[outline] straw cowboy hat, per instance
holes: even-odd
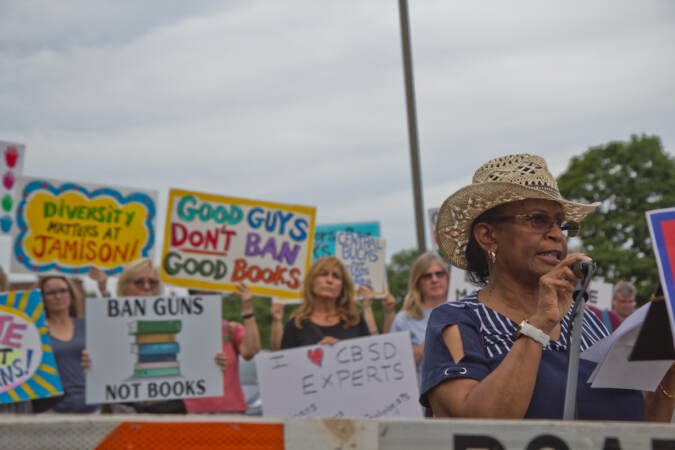
[[[587,215],[598,207],[601,203],[583,204],[563,199],[558,189],[556,181],[548,169],[545,160],[537,155],[527,154],[514,154],[493,159],[482,165],[475,173],[471,184],[460,189],[446,199],[440,208],[436,226],[437,241],[442,254],[451,264],[465,270],[468,264],[465,253],[474,220],[484,212],[500,204],[527,199],[543,199],[555,201],[561,205],[566,220],[579,222]]]

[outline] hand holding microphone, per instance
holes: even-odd
[[[591,277],[597,273],[597,265],[593,261],[577,260],[572,266],[572,270],[575,275],[580,278]]]

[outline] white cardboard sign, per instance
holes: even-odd
[[[387,288],[386,265],[386,243],[384,239],[377,237],[348,232],[336,232],[335,256],[342,261],[353,280],[356,289],[360,286],[371,285],[377,295],[385,295]]]
[[[399,332],[354,339],[343,340],[334,345],[309,346],[274,352],[264,353],[256,355],[256,366],[262,396],[264,400],[263,409],[264,417],[355,417],[368,418],[391,417],[422,417],[422,408],[418,401],[419,391],[409,332]]]
[[[222,312],[221,296],[216,295],[201,296],[166,297],[86,298],[86,345],[92,361],[86,376],[86,402],[90,404],[147,401],[214,396],[223,395],[222,371],[214,362],[214,355],[221,350],[222,332],[221,322]]]

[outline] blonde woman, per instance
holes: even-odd
[[[424,343],[427,323],[432,310],[437,306],[447,301],[449,285],[449,268],[446,262],[436,253],[426,252],[417,257],[411,269],[407,293],[402,307],[394,319],[390,332],[410,331],[414,359],[419,371],[419,366],[424,350]]]
[[[282,339],[281,348],[285,349],[316,344],[334,344],[343,339],[354,338],[371,335],[363,316],[359,311],[353,294],[354,290],[354,285],[350,275],[340,260],[332,256],[327,256],[318,259],[311,265],[303,283],[303,300],[301,304],[294,312],[291,318],[285,325]]]

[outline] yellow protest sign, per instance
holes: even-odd
[[[26,179],[21,186],[21,198],[17,211],[17,224],[12,255],[12,271],[39,272],[52,271],[71,274],[85,273],[94,265],[112,275],[120,272],[125,264],[138,258],[151,256],[155,238],[155,194],[135,190],[32,179]]]
[[[169,193],[162,257],[161,277],[164,282],[180,286],[217,290],[234,290],[236,284],[242,282],[249,286],[254,293],[289,298],[299,298],[302,281],[311,261],[311,245],[313,241],[315,222],[315,207],[291,205],[172,189]]]

